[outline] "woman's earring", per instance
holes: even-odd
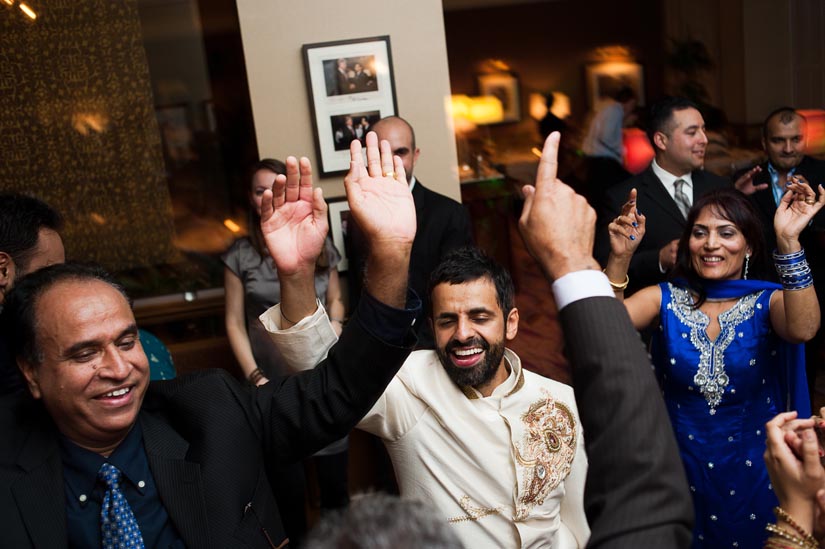
[[[747,280],[748,277],[749,263],[750,254],[746,254],[744,264],[744,270],[743,279]]]

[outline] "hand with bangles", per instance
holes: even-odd
[[[611,253],[617,256],[632,256],[638,247],[645,233],[645,217],[637,210],[636,203],[637,190],[634,188],[629,193],[627,202],[622,206],[621,214],[617,217],[609,224],[608,229],[610,237]]]
[[[801,175],[792,175],[788,180],[785,193],[776,212],[774,220],[774,227],[777,238],[777,247],[780,253],[789,253],[799,249],[798,238],[803,229],[807,227],[810,221],[825,204],[825,191],[822,185],[818,185],[819,193],[818,199],[816,192]]]
[[[813,532],[818,544],[822,543],[825,530],[825,471],[820,460],[822,454],[814,426],[825,425],[821,417],[798,419],[796,411],[779,414],[766,424],[766,447],[764,458],[774,491],[778,499],[781,511],[777,513],[777,527],[795,536],[804,537],[804,533]]]
[[[634,188],[630,192],[627,200],[622,207],[620,214],[608,226],[611,250],[605,270],[611,285],[615,292],[623,292],[629,283],[629,279],[627,274],[632,256],[638,247],[645,234],[645,216],[638,211],[636,201],[638,191]]]

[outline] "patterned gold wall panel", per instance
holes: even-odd
[[[34,0],[29,3],[40,15],[33,23],[17,9],[0,4],[0,189],[35,194],[61,211],[67,220],[64,236],[68,258],[97,261],[113,271],[174,261],[172,211],[161,148],[136,0]]]

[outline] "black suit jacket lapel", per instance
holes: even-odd
[[[650,210],[659,209],[662,213],[671,217],[681,225],[685,223],[685,219],[675,202],[653,171],[651,166],[643,173],[643,182],[645,186],[645,193],[649,199],[657,204],[658,208],[650,208]],[[648,210],[648,208],[641,206],[640,209]]]
[[[32,430],[18,458],[18,464],[27,474],[15,482],[11,489],[20,511],[23,521],[35,547],[67,548],[66,499],[62,474],[62,464],[58,447],[56,431],[41,424]]]
[[[209,547],[208,524],[200,464],[189,462],[185,458],[190,445],[164,421],[142,411],[140,418],[148,461],[162,502],[176,528],[188,547]]]

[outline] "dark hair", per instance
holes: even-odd
[[[707,193],[696,200],[688,214],[684,230],[678,245],[677,260],[673,275],[683,277],[699,295],[699,299],[695,302],[695,308],[700,307],[707,297],[703,280],[693,268],[689,248],[689,242],[695,222],[702,210],[709,207],[714,214],[733,223],[742,233],[751,251],[748,277],[754,279],[765,279],[769,277],[765,238],[759,215],[748,199],[738,191],[733,189],[719,189]]]
[[[460,549],[462,545],[456,534],[432,507],[422,502],[404,499],[394,495],[375,493],[355,497],[348,507],[325,516],[309,534],[304,545],[308,549],[410,549],[415,548]]]
[[[37,320],[35,311],[40,297],[54,285],[67,281],[100,281],[110,285],[130,301],[125,289],[119,284],[99,265],[74,262],[68,262],[61,264],[55,264],[33,272],[21,278],[6,297],[0,322],[4,334],[6,334],[14,357],[20,357],[32,364],[40,364],[44,358],[37,341]]]
[[[793,121],[793,119],[798,117],[804,121],[806,121],[805,117],[798,113],[793,107],[788,106],[784,106],[774,110],[765,117],[762,127],[762,137],[767,139],[768,137],[767,131],[769,122],[774,118],[778,117],[781,124],[788,124]]]
[[[674,112],[692,108],[698,110],[698,106],[687,98],[667,96],[652,104],[649,111],[647,135],[655,151],[656,149],[654,139],[655,134],[659,132],[668,135],[672,130],[671,126]]]
[[[613,96],[614,100],[620,103],[625,103],[633,99],[636,99],[636,94],[633,88],[629,86],[622,86],[617,90]]]
[[[415,133],[413,128],[411,124],[405,119],[399,116],[392,115],[382,118],[372,126],[372,130],[377,132],[379,130],[375,129],[381,124],[385,122],[395,121],[399,121],[405,125],[409,130],[411,134],[411,152],[414,152],[416,148],[416,142]]]
[[[428,287],[428,295],[432,296],[432,291],[438,284],[445,283],[453,285],[474,281],[483,278],[489,279],[495,285],[497,302],[505,317],[514,307],[514,286],[510,275],[507,270],[479,249],[469,246],[455,249],[447,253],[439,264],[431,274]]]
[[[62,227],[62,219],[58,212],[41,200],[21,194],[3,193],[0,197],[0,251],[7,253],[15,263],[18,272],[25,272],[28,268],[39,239],[39,231],[44,227],[58,232]]]

